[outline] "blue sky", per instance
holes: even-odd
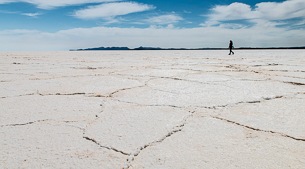
[[[171,47],[187,47],[191,48],[204,47],[226,47],[230,38],[234,41],[236,47],[247,46],[257,47],[278,46],[305,46],[305,0],[276,0],[272,1],[254,0],[235,1],[231,0],[177,0],[173,1],[159,0],[137,0],[131,1],[123,0],[22,0],[0,0],[0,51],[12,50],[65,50],[79,48],[106,46],[126,46],[131,48],[140,46]]]

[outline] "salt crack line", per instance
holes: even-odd
[[[143,150],[147,148],[155,145],[159,143],[161,143],[166,139],[179,132],[182,131],[187,122],[187,120],[191,117],[192,117],[195,112],[196,111],[188,111],[191,113],[183,119],[182,124],[180,124],[174,127],[171,131],[161,138],[143,146],[137,149],[136,152],[133,153],[129,155],[129,157],[126,161],[125,165],[124,165],[123,169],[129,169],[132,165],[131,163],[135,160],[135,156],[136,158]]]
[[[294,85],[301,86],[305,85],[304,83],[294,82],[288,82],[284,81],[284,83],[290,84]]]
[[[13,124],[1,125],[0,127],[4,127],[19,126],[30,125],[36,123],[45,122],[46,121],[50,121],[50,119],[47,119],[43,120],[39,120],[25,123]]]
[[[110,97],[111,98],[116,94],[122,91],[136,89],[137,88],[141,88],[147,86],[145,85],[142,85],[138,86],[126,88],[119,89],[111,93],[107,96],[105,96],[109,98]]]
[[[266,101],[273,100],[283,98],[286,96],[275,96],[273,97],[263,97],[263,98],[259,100],[247,101],[243,101],[236,103],[235,104],[235,105],[240,104],[249,104],[260,103],[264,101]]]
[[[103,97],[105,98],[109,96],[105,96],[101,94],[91,93],[79,92],[75,92],[77,93],[57,93],[53,94],[51,93],[47,94],[37,93],[38,95],[43,96],[76,96],[78,95],[88,97]]]
[[[305,92],[299,92],[294,95],[305,95]]]
[[[30,96],[36,95],[34,94],[36,93],[29,93],[27,94],[20,95],[10,96],[2,96],[1,99],[11,98],[16,97]]]
[[[256,128],[242,124],[234,121],[219,117],[215,116],[209,116],[211,117],[215,119],[216,119],[230,123],[236,125],[244,127],[251,130],[262,132],[275,134],[285,137],[298,141],[305,141],[305,138],[299,138],[295,137],[282,133],[270,130],[265,130],[257,128]]]
[[[107,76],[103,74],[95,74],[93,75],[85,75],[69,76],[59,76],[55,77],[41,78],[30,78],[27,80],[33,81],[52,80],[59,79],[68,78],[72,78],[87,77],[94,77],[99,76],[97,77],[103,76]]]
[[[218,108],[225,108],[231,106],[235,106],[241,104],[251,104],[262,103],[263,101],[267,101],[271,100],[278,99],[286,97],[289,97],[287,96],[277,96],[273,97],[263,97],[263,98],[259,100],[247,101],[242,101],[235,103],[223,105],[209,106],[194,106],[200,108],[211,109],[216,110]]]
[[[203,82],[194,80],[186,79],[175,77],[159,77],[159,79],[168,79],[178,81],[182,81],[192,83],[202,84],[207,85],[214,84],[212,85],[217,85],[222,86],[219,84],[215,84],[215,82]]]
[[[66,96],[81,95],[85,95],[94,94],[92,93],[77,92],[75,93],[56,93],[54,94],[50,93],[46,94],[40,93],[38,90],[36,93],[32,93],[20,95],[12,96],[4,97],[0,97],[1,98],[3,99],[8,98],[18,97],[29,96],[39,95],[40,96]]]
[[[92,138],[86,137],[88,136],[83,136],[83,138],[94,143],[100,147],[103,148],[114,151],[118,153],[120,153],[124,155],[128,155],[128,156],[132,154],[128,153],[125,152],[112,147],[101,145],[99,142]]]
[[[111,100],[117,101],[123,103],[132,104],[137,106],[148,107],[168,107],[180,109],[184,109],[184,110],[188,109],[188,107],[184,107],[175,105],[165,104],[141,104],[136,102],[126,101],[117,99],[113,99]]]
[[[136,77],[141,77],[152,78],[147,81],[148,82],[152,80],[161,79],[168,79],[178,81],[183,81],[192,83],[205,84],[213,84],[209,82],[203,82],[194,80],[190,80],[177,77],[173,76],[159,76],[143,75],[129,75],[127,76]],[[122,76],[125,74],[118,74],[116,75]]]
[[[43,96],[65,96],[80,95],[85,95],[87,94],[83,92],[69,93],[62,93],[48,94],[44,94],[37,92],[38,95]]]
[[[155,105],[145,105],[143,106],[154,107],[168,107],[180,109],[186,109],[188,108],[184,107],[173,105],[167,105],[165,104],[163,105],[159,104],[161,105],[157,104]]]

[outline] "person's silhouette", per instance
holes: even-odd
[[[229,47],[230,52],[229,55],[231,55],[231,52],[234,56],[234,52],[231,50],[234,48],[232,40],[230,40]]]

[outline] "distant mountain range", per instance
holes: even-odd
[[[98,47],[94,48],[76,49],[72,49],[69,51],[91,51],[108,50],[226,50],[229,48],[169,48],[151,47],[141,47],[143,46],[136,48],[132,49],[127,47]],[[266,48],[260,47],[245,47],[235,48],[235,50],[258,50],[275,49],[305,49],[305,46],[301,47],[264,47]]]

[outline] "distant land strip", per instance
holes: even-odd
[[[98,47],[94,48],[78,49],[72,49],[69,51],[91,51],[108,50],[226,50],[229,48],[169,48],[151,47],[142,47],[141,45],[141,47],[130,49],[132,48],[124,47]],[[305,49],[305,46],[301,47],[247,47],[233,48],[236,50],[264,50],[281,49]]]

